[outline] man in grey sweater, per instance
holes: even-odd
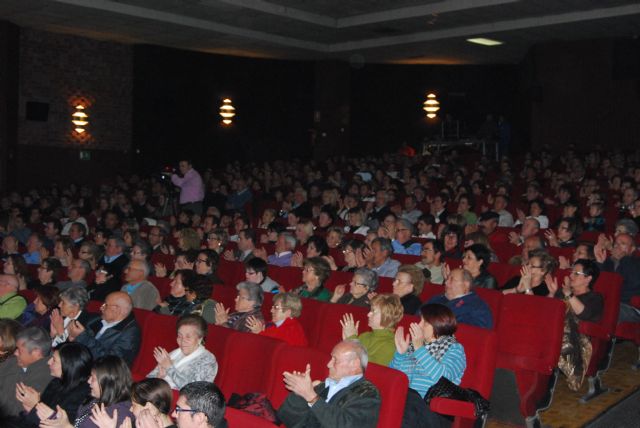
[[[124,272],[127,283],[121,287],[121,291],[126,293],[130,296],[133,303],[133,307],[141,309],[152,310],[157,305],[160,298],[158,290],[152,283],[147,280],[150,270],[150,266],[148,262],[144,260],[132,260],[126,268]]]

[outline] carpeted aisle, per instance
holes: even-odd
[[[602,395],[585,404],[580,404],[579,399],[588,391],[588,384],[586,379],[580,392],[572,392],[567,387],[563,377],[559,378],[551,407],[546,411],[542,413],[542,421],[544,425],[556,428],[574,428],[582,427],[595,420],[602,414],[620,402],[640,388],[640,371],[632,370],[630,365],[638,359],[638,351],[634,344],[629,342],[616,344],[614,351],[612,364],[603,377],[603,384],[612,389],[607,393]],[[501,428],[514,427],[512,425],[493,420],[489,420],[487,424],[488,428]],[[609,424],[609,428],[618,428],[626,425]],[[634,426],[640,426],[639,422]]]

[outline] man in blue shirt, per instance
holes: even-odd
[[[428,303],[438,303],[449,307],[456,317],[457,322],[484,328],[493,328],[493,322],[492,315],[489,307],[476,293],[471,290],[473,279],[470,273],[463,269],[453,269],[445,282],[445,294],[433,297]]]

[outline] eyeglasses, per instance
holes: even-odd
[[[356,285],[357,285],[367,288],[369,287],[368,284],[361,283],[353,281],[352,283]]]
[[[106,309],[110,306],[114,307],[118,307],[118,305],[103,303],[100,308],[102,309],[100,310],[104,310]]]
[[[206,259],[197,259],[196,262],[199,263],[207,263],[210,262]]]
[[[431,248],[423,247],[422,250],[422,252],[432,252],[435,251]]]
[[[272,305],[272,309],[276,310],[280,310],[284,308],[283,307],[279,305]]]
[[[571,271],[570,275],[572,275],[587,276],[589,275],[583,272],[575,271]]]
[[[343,254],[348,254],[353,253],[353,250],[345,249],[341,252],[343,252]]]
[[[186,409],[179,407],[181,406],[176,406],[174,410],[174,412],[179,414],[179,413],[183,412],[190,413],[197,413],[201,412],[199,410],[191,409]]]
[[[211,236],[206,239],[209,241],[219,241],[221,240],[217,237],[215,237]]]
[[[252,271],[246,271],[245,274],[248,275],[253,275],[257,273],[258,272]]]

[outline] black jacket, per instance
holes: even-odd
[[[132,312],[129,316],[113,327],[107,329],[99,339],[95,338],[96,334],[101,330],[102,326],[101,319],[96,320],[88,325],[84,332],[75,339],[77,343],[82,343],[90,349],[94,359],[109,355],[114,355],[123,358],[130,367],[140,348],[141,334],[139,326]]]

